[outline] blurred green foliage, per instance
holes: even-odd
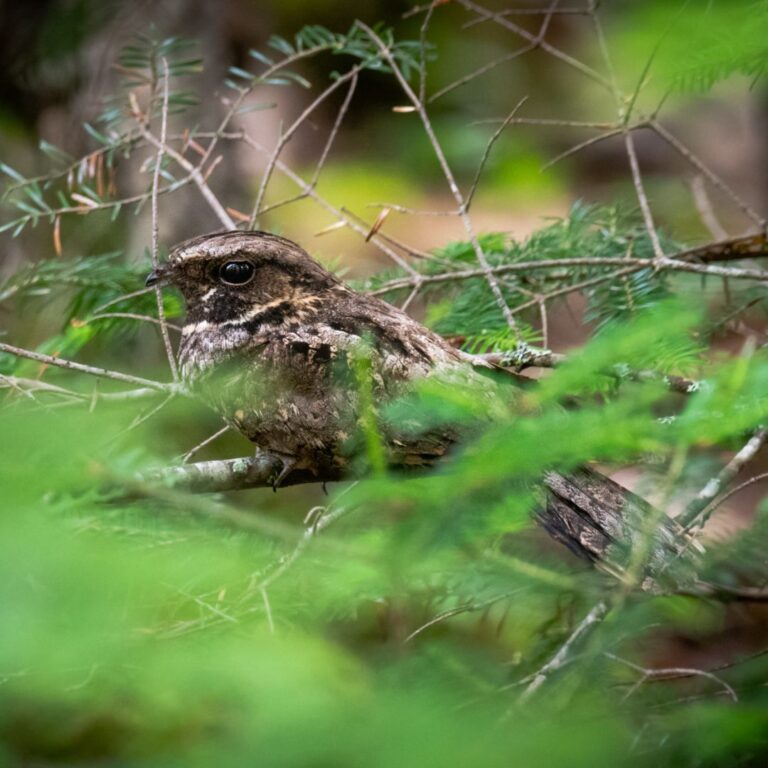
[[[713,606],[704,626],[696,600],[648,597],[618,605],[599,635],[534,698],[521,705],[518,684],[556,648],[569,623],[612,587],[609,577],[585,572],[532,535],[529,515],[537,495],[532,482],[551,466],[566,470],[592,458],[620,462],[647,453],[670,457],[680,448],[736,436],[765,417],[768,361],[761,352],[745,365],[724,363],[709,388],[693,395],[678,422],[662,424],[653,413],[669,395],[659,385],[623,385],[601,405],[562,409],[563,394],[593,390],[595,373],[617,362],[643,367],[656,344],[686,349],[698,315],[663,304],[654,315],[601,337],[522,402],[506,380],[498,383],[493,422],[438,472],[427,477],[379,476],[333,493],[325,505],[341,518],[307,542],[302,526],[266,516],[256,496],[244,518],[232,501],[145,489],[141,498],[127,499],[114,482],[163,457],[149,453],[162,424],[152,420],[115,443],[115,437],[133,417],[136,405],[111,404],[43,410],[16,396],[0,413],[0,482],[4,491],[1,544],[0,725],[7,763],[232,764],[258,759],[263,765],[504,765],[682,764],[719,765],[726,754],[763,755],[766,715],[761,658],[722,672],[740,692],[741,706],[715,699],[681,709],[675,699],[720,690],[718,682],[705,679],[639,686],[632,669],[604,654],[642,661],[649,640],[669,632],[695,632],[723,622],[723,611]],[[421,419],[430,408],[457,422],[478,411],[477,394],[452,388],[449,402],[436,389],[421,391],[416,411]],[[732,568],[734,547],[760,548],[763,525],[711,554],[709,572],[723,580]],[[745,417],[726,421],[706,417],[724,407]]]
[[[653,97],[660,98],[671,90],[677,94],[700,94],[734,75],[742,76],[753,86],[758,85],[765,72],[767,55],[768,5],[764,0],[695,0],[682,4],[652,0],[629,5],[630,17],[617,26],[614,46],[618,61],[627,78],[637,77],[639,61],[647,68],[648,80],[642,85]]]

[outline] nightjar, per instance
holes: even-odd
[[[168,262],[148,276],[147,285],[162,283],[176,286],[186,299],[187,315],[179,350],[180,367],[186,384],[262,450],[280,459],[283,467],[273,484],[275,488],[294,470],[308,470],[322,479],[341,476],[359,448],[364,390],[378,410],[407,393],[412,386],[434,377],[451,386],[471,385],[473,394],[491,403],[494,386],[482,361],[465,354],[394,306],[352,290],[291,241],[265,232],[230,231],[203,236],[181,243],[171,251]],[[547,498],[536,514],[545,528],[577,554],[591,561],[603,561],[614,544],[631,542],[635,533],[627,521],[647,517],[648,504],[601,474],[584,468],[565,476],[551,470],[542,480]],[[454,423],[420,427],[418,418],[415,425],[384,420],[378,425],[393,465],[429,465],[444,454],[461,437]],[[484,400],[479,410],[491,416]]]
[[[148,276],[147,285],[160,282],[178,287],[184,297],[188,311],[178,354],[183,381],[258,447],[281,458],[284,467],[277,484],[293,469],[306,469],[322,476],[342,470],[351,459],[360,433],[361,387],[364,383],[377,407],[401,396],[413,382],[435,375],[488,386],[486,378],[474,370],[474,360],[394,306],[351,289],[290,240],[261,231],[229,231],[202,236],[183,242],[171,251],[168,262]],[[428,464],[446,452],[456,436],[451,428],[416,430],[384,425],[381,432],[393,464]]]

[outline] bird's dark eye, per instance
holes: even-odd
[[[219,278],[223,283],[231,285],[242,285],[250,281],[254,274],[255,270],[253,264],[247,261],[231,261],[223,264],[219,271]]]

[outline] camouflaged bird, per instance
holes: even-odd
[[[471,357],[449,345],[445,340],[390,304],[352,290],[290,240],[263,232],[230,231],[203,236],[181,243],[171,251],[168,262],[147,277],[147,285],[160,282],[178,287],[184,296],[188,313],[179,348],[179,361],[184,381],[262,450],[276,455],[284,462],[277,485],[294,469],[307,469],[321,476],[347,466],[360,430],[360,368],[355,369],[355,359],[365,358],[373,398],[377,406],[393,400],[406,391],[409,383],[434,375],[488,384],[484,377],[473,371]],[[443,454],[457,435],[450,429],[415,432],[384,426],[382,435],[394,464],[427,464]]]
[[[493,383],[475,368],[485,363],[465,354],[394,306],[352,290],[291,241],[265,232],[231,231],[202,236],[175,246],[167,263],[150,274],[146,284],[165,283],[179,287],[187,304],[187,317],[178,354],[184,381],[259,448],[282,460],[283,468],[273,483],[276,488],[293,470],[309,470],[321,478],[342,474],[359,447],[354,439],[360,432],[360,368],[354,361],[363,359],[377,408],[407,392],[412,384],[433,377],[458,385],[470,385],[472,394],[492,400]],[[610,554],[631,551],[636,533],[631,521],[648,518],[648,504],[601,474],[584,468],[565,476],[551,470],[543,479],[546,500],[536,514],[548,532],[578,555],[615,573],[622,571],[621,559]],[[392,464],[428,465],[441,456],[461,437],[455,427],[412,428],[383,421],[380,426]],[[660,539],[658,562],[669,563],[669,554],[677,551],[679,525],[666,519],[666,535]],[[650,566],[647,589],[659,588]]]

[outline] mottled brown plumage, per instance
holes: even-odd
[[[294,469],[309,469],[323,478],[340,474],[353,456],[360,418],[361,374],[369,377],[369,389],[378,407],[398,397],[414,382],[432,376],[471,386],[481,396],[492,384],[474,368],[481,363],[458,350],[395,307],[349,288],[291,241],[268,233],[232,231],[203,236],[184,242],[172,250],[168,263],[148,277],[148,284],[160,281],[179,287],[187,303],[187,318],[178,355],[184,380],[261,450],[282,458],[284,468],[275,485]],[[631,521],[625,519],[627,511],[648,512],[645,502],[596,472],[582,470],[567,477],[551,471],[546,477],[547,501],[538,513],[545,527],[577,554],[601,562],[615,545],[626,548],[632,537]],[[445,453],[458,436],[453,428],[412,429],[384,422],[381,427],[393,464],[428,464]],[[614,572],[621,569],[609,555],[605,563]],[[365,360],[365,371],[356,361]]]
[[[361,357],[377,404],[386,403],[404,392],[410,382],[433,374],[485,382],[473,369],[468,357],[398,309],[378,299],[353,291],[293,242],[268,233],[232,231],[203,236],[182,243],[172,250],[168,263],[149,278],[176,285],[184,295],[188,311],[178,355],[184,380],[258,447],[283,457],[287,469],[302,468],[324,473],[347,464],[359,428]],[[455,436],[448,430],[415,434],[385,427],[384,437],[393,460],[399,463],[426,463],[444,453]]]

